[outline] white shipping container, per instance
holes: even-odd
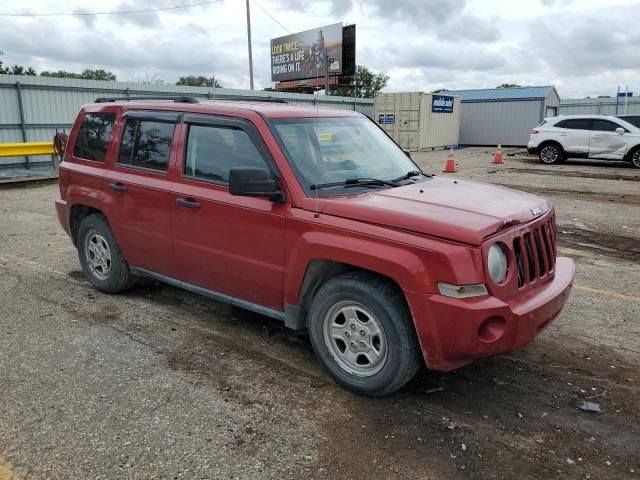
[[[407,93],[382,93],[377,95],[374,100],[374,121],[390,135],[401,147],[411,151],[416,151],[445,146],[451,146],[458,145],[460,120],[460,97],[456,96],[434,94],[423,92],[409,92]]]

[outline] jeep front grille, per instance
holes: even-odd
[[[544,278],[554,270],[557,252],[556,249],[556,236],[555,219],[552,214],[543,222],[532,225],[529,231],[521,235],[514,238],[513,245],[516,262],[518,287],[521,288],[528,284]]]

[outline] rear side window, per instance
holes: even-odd
[[[217,126],[207,126],[191,125],[189,129],[184,170],[185,176],[225,183],[228,183],[229,171],[231,167],[252,167],[267,168],[266,164],[250,137],[244,130],[237,128]]]
[[[115,121],[115,113],[89,113],[85,115],[78,131],[74,147],[73,156],[79,158],[103,162],[108,148],[109,142]]]
[[[567,120],[564,120],[555,125],[557,127],[569,129],[588,130],[591,128],[591,119],[571,119]]]
[[[122,137],[118,159],[118,163],[132,166],[161,171],[166,171],[168,167],[171,144],[175,127],[174,123],[139,120],[127,120]]]
[[[622,128],[621,126],[613,122],[605,120],[595,119],[594,118],[593,123],[592,130],[597,131],[614,132],[618,128]]]

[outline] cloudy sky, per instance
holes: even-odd
[[[555,84],[562,98],[615,94],[616,86],[626,84],[640,95],[640,0],[251,0],[255,81],[258,88],[270,86],[269,39],[288,34],[284,28],[295,32],[339,22],[357,24],[357,63],[388,74],[391,78],[385,91],[405,91],[472,88],[490,88],[504,82],[532,85]],[[152,78],[174,83],[180,75],[191,73],[217,76],[225,87],[248,88],[245,0],[221,0],[216,3],[183,9],[134,15],[35,17],[0,17],[0,49],[4,63],[32,66],[37,70],[57,70],[80,71],[85,68],[104,68],[115,72],[119,80],[133,81]],[[126,0],[92,2],[82,1],[24,0],[20,2],[0,0],[0,13],[24,13],[109,12],[174,6],[195,3],[200,0]]]

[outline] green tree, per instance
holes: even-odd
[[[22,66],[18,65],[14,65],[11,67],[5,67],[0,60],[0,74],[4,74],[21,75],[33,76],[37,75],[36,71],[31,67],[26,68]]]
[[[70,72],[59,70],[61,71],[45,71],[41,72],[41,76],[61,78],[71,78],[78,79],[95,80],[116,81],[116,75],[109,71],[102,69],[85,69],[80,73]]]
[[[439,88],[434,90],[433,90],[429,93],[433,93],[438,94],[444,91],[448,91],[450,89],[444,88]]]
[[[496,88],[521,88],[522,86],[518,84],[512,83],[504,83],[502,84],[497,86]]]
[[[116,75],[109,71],[102,69],[90,70],[92,69],[84,69],[81,75],[81,78],[86,79],[93,80],[116,81]]]
[[[363,98],[373,98],[379,91],[385,87],[390,77],[382,73],[374,73],[366,67],[361,65],[357,65],[355,76],[350,78],[351,86],[340,86],[330,89],[329,95],[344,96],[354,96],[354,88],[356,97]]]
[[[222,88],[222,86],[214,77],[208,78],[204,76],[200,75],[199,76],[193,75],[189,75],[180,77],[176,84],[177,85],[191,86],[200,87],[207,87]]]
[[[58,71],[43,71],[39,74],[42,76],[48,77],[65,78],[71,78],[78,79],[82,78],[81,74],[60,70]]]

